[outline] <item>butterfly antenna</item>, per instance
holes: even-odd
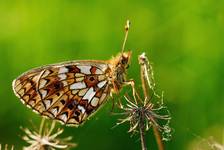
[[[130,22],[128,19],[125,26],[125,35],[123,45],[122,44],[122,49],[121,53],[123,53],[127,39],[128,35],[128,33],[130,26]]]

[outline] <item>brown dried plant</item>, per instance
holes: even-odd
[[[14,146],[12,146],[14,145],[10,146],[7,144],[6,143],[3,147],[2,144],[0,144],[0,150],[14,150]]]
[[[23,148],[25,150],[49,150],[64,149],[68,149],[72,147],[76,147],[77,145],[73,143],[70,143],[70,142],[72,138],[71,136],[64,138],[58,138],[58,136],[62,134],[64,130],[59,128],[57,129],[55,129],[56,125],[55,126],[55,121],[52,122],[51,125],[45,123],[45,119],[43,118],[40,125],[39,130],[39,131],[32,130],[27,128],[25,128],[21,129],[25,132],[25,135],[21,138],[25,141],[30,145]]]
[[[170,118],[171,120],[170,114],[167,108],[163,102],[163,92],[160,97],[155,91],[155,85],[153,71],[152,66],[149,62],[148,58],[145,56],[145,52],[139,56],[139,62],[141,69],[140,73],[141,77],[142,87],[144,98],[141,98],[139,90],[137,90],[133,87],[134,94],[130,96],[126,93],[124,97],[126,101],[126,104],[118,103],[118,108],[122,111],[116,114],[125,116],[119,120],[116,125],[122,124],[129,121],[130,127],[128,132],[136,133],[137,131],[140,135],[141,143],[142,150],[147,150],[145,138],[146,131],[152,128],[156,139],[159,150],[164,150],[164,148],[162,140],[169,140],[171,136],[171,129],[169,126]]]

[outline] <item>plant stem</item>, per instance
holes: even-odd
[[[140,72],[141,77],[142,87],[144,95],[148,100],[149,96],[149,89],[147,87],[147,81],[145,75],[145,71],[148,71],[146,70],[145,70],[144,65],[141,65],[141,74]]]
[[[164,150],[164,146],[162,142],[160,134],[157,128],[155,128],[157,127],[153,125],[153,130],[156,140],[158,147],[159,150]]]
[[[140,69],[140,73],[141,77],[142,87],[144,95],[146,98],[146,99],[150,98],[148,96],[149,94],[145,77],[145,72],[146,70],[144,69],[144,65],[142,65],[143,63],[141,59],[139,57],[139,62],[141,67]],[[140,117],[141,115],[139,127],[140,132],[141,144],[142,150],[147,150],[145,139],[145,129],[144,118],[141,116],[143,116],[141,113]]]
[[[149,92],[150,88],[147,81],[147,73],[148,69],[147,64],[149,64],[147,57],[143,54],[139,57],[139,62],[141,67],[140,71],[141,77],[142,86],[144,95],[147,99],[148,100],[150,92],[149,94]],[[159,150],[164,150],[164,146],[162,142],[160,134],[158,130],[154,124],[153,127],[153,131],[156,139],[157,145]],[[140,126],[140,130],[142,144],[142,148],[145,141],[144,134],[145,133],[141,133],[141,132],[145,131],[144,130],[144,124],[141,124]],[[142,127],[143,129],[141,129]]]
[[[140,133],[141,143],[142,150],[147,150],[145,139],[145,134],[144,121],[142,117],[141,118],[139,126]]]

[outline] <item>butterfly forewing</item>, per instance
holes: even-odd
[[[109,68],[107,63],[103,62],[91,61],[77,61],[66,63],[51,65],[34,69],[23,74],[13,81],[13,88],[15,93],[21,100],[24,103],[35,111],[50,118],[56,119],[61,121],[67,124],[78,125],[80,124],[95,111],[99,108],[109,94],[110,90],[109,79],[107,73],[110,72]]]

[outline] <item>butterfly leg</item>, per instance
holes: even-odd
[[[111,114],[113,114],[113,112],[115,104],[114,105],[115,102],[114,97],[110,97],[112,98],[112,103]]]
[[[132,94],[135,101],[137,103],[136,95],[135,84],[134,80],[132,79],[123,83],[126,85],[130,85],[132,88]]]

